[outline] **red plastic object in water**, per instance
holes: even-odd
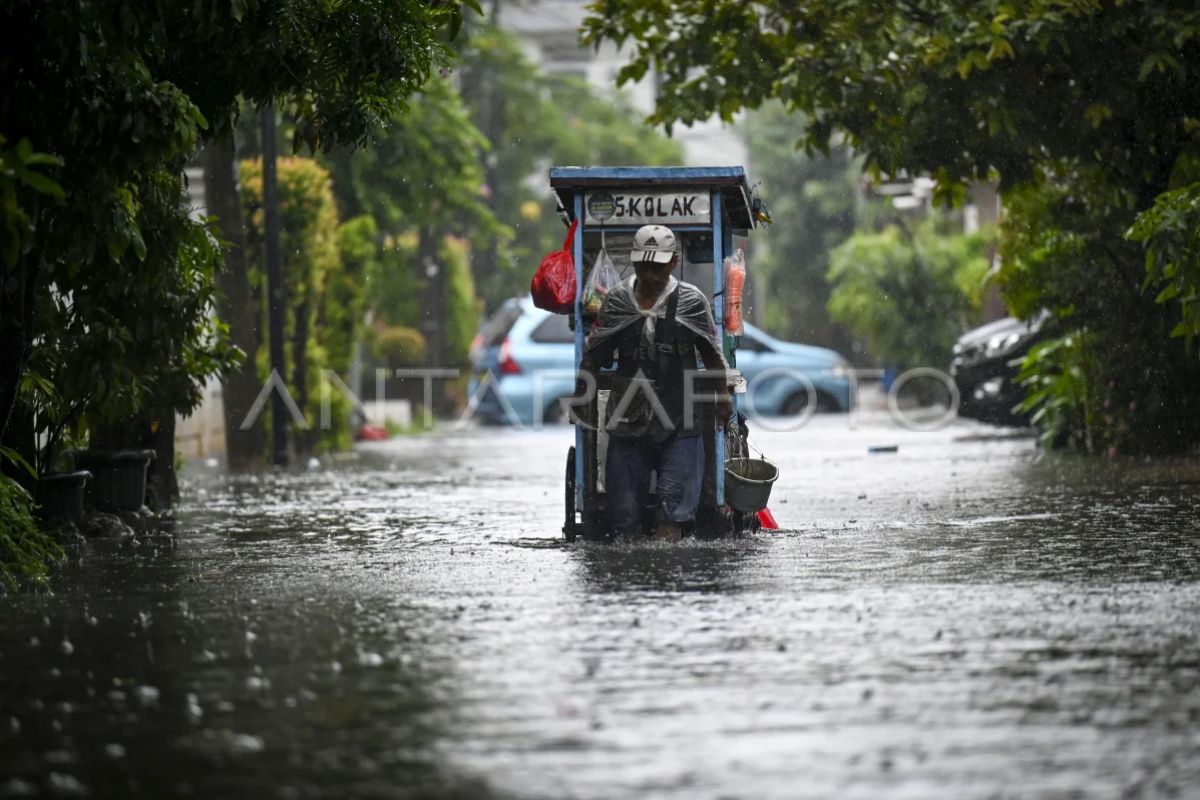
[[[779,526],[769,508],[765,508],[757,512],[757,517],[761,527],[764,530],[778,530]]]
[[[357,430],[357,439],[361,441],[377,441],[386,440],[390,438],[388,431],[383,427],[370,424],[364,424]]]

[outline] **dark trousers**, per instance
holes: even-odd
[[[611,527],[615,533],[633,533],[640,527],[643,510],[647,504],[651,472],[656,472],[657,517],[659,521],[682,523],[694,520],[699,503],[704,467],[704,446],[699,434],[674,437],[659,445],[612,437],[608,444],[605,483]]]

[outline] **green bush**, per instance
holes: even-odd
[[[419,236],[415,231],[398,236],[386,238],[377,273],[371,277],[371,293],[378,320],[389,325],[420,329],[429,324],[434,294],[432,281],[421,269]],[[476,332],[481,309],[475,291],[470,262],[470,247],[465,239],[444,235],[438,242],[435,258],[444,284],[442,299],[445,345],[441,366],[467,366],[470,343]]]
[[[110,447],[141,446],[156,420],[193,410],[200,402],[206,380],[228,369],[237,358],[223,328],[213,320],[216,274],[221,264],[220,248],[207,225],[176,214],[185,197],[181,175],[160,169],[120,188],[129,224],[141,227],[135,241],[93,252],[82,269],[77,264],[63,269],[63,284],[71,280],[71,303],[45,300],[35,305],[36,324],[45,331],[29,349],[15,418],[29,421],[42,446],[32,460],[42,474],[54,468],[63,449],[77,444]]]
[[[894,224],[877,233],[858,233],[832,251],[828,277],[832,290],[828,308],[831,316],[857,335],[868,339],[870,351],[881,361],[909,367],[925,366],[946,369],[954,342],[961,333],[978,322],[984,282],[988,269],[989,237],[983,234],[963,235],[943,231],[936,220],[928,220],[912,231]]]
[[[372,269],[362,240],[373,236],[371,225],[357,221],[345,235],[340,231],[329,173],[315,160],[298,158],[282,158],[277,161],[281,228],[280,239],[286,298],[284,333],[285,364],[289,389],[312,429],[295,433],[296,448],[302,456],[315,449],[342,449],[348,446],[348,407],[337,388],[329,386],[323,370],[348,370],[351,350],[361,312],[364,290],[359,271]],[[262,160],[248,160],[241,163],[241,185],[248,226],[250,281],[260,306],[259,372],[265,380],[269,370],[265,333],[268,329],[263,247]],[[322,397],[331,392],[331,427],[319,429]],[[346,270],[338,243],[349,243],[353,260],[350,270]]]
[[[63,551],[50,535],[39,528],[32,514],[33,500],[27,491],[15,481],[4,475],[0,475],[0,587],[15,592],[24,582],[39,587],[46,587],[49,567],[61,561],[65,557]]]
[[[1159,261],[1160,246],[1186,241],[1188,231],[1176,224],[1170,196],[1164,202],[1161,228],[1143,217],[1145,224],[1133,233],[1145,233],[1151,246],[1149,258],[1139,243],[1126,238],[1129,214],[1122,187],[1114,187],[1099,171],[1070,170],[1071,185],[1055,176],[1005,193],[1005,218],[1002,224],[1001,265],[996,280],[1013,315],[1026,319],[1043,310],[1052,313],[1058,331],[1087,331],[1087,337],[1068,348],[1048,348],[1024,363],[1027,391],[1034,392],[1026,408],[1048,407],[1038,422],[1048,424],[1046,442],[1098,453],[1162,453],[1183,450],[1200,440],[1200,362],[1187,346],[1187,297],[1186,278],[1168,261]],[[1072,382],[1064,381],[1064,359],[1068,359],[1086,391],[1084,408]],[[1172,330],[1185,336],[1172,339]]]
[[[422,323],[424,312],[421,301],[425,286],[425,280],[418,267],[418,236],[414,231],[397,236],[386,236],[377,270],[370,279],[371,291],[371,303],[377,320],[390,325],[402,325],[415,328]]]
[[[318,335],[326,344],[330,368],[344,378],[348,373],[353,357],[354,345],[363,332],[367,282],[378,270],[379,253],[378,230],[375,221],[370,216],[362,215],[343,223],[337,230],[337,246],[340,256],[339,262],[328,276],[320,310]]]
[[[469,363],[469,349],[477,328],[482,309],[476,295],[471,271],[469,246],[466,240],[453,237],[444,237],[439,248],[439,257],[445,272],[445,285],[446,315],[444,365],[451,367],[466,367]]]
[[[1127,238],[1144,244],[1146,248],[1146,286],[1156,289],[1156,302],[1176,306],[1179,312],[1179,322],[1172,330],[1172,336],[1186,338],[1190,344],[1200,333],[1200,223],[1200,181],[1160,195],[1152,208],[1141,213],[1127,234]]]
[[[1096,340],[1080,330],[1067,335],[1038,343],[1022,360],[1016,381],[1026,389],[1026,397],[1019,407],[1021,411],[1032,412],[1031,421],[1041,429],[1040,438],[1044,445],[1054,447],[1068,446],[1087,452],[1094,451],[1095,412],[1088,390],[1089,361]]]
[[[417,367],[423,364],[426,357],[427,345],[425,337],[417,330],[404,326],[388,326],[377,332],[374,338],[374,348],[376,356],[381,359],[391,368]]]

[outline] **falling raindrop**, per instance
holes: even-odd
[[[234,733],[229,736],[228,743],[228,747],[231,754],[236,755],[247,755],[259,753],[265,748],[264,740],[260,737],[247,734]]]
[[[382,666],[384,662],[383,656],[379,653],[360,650],[358,654],[358,665],[372,668]]]
[[[185,713],[189,721],[193,723],[199,723],[203,717],[203,710],[200,705],[196,693],[187,693],[186,700]]]
[[[143,707],[147,707],[157,703],[160,696],[159,688],[151,686],[145,685],[136,687],[135,692],[135,696],[139,704]]]

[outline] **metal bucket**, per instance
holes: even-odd
[[[755,513],[767,507],[772,486],[779,474],[778,467],[767,459],[740,457],[727,460],[725,464],[725,498],[728,505],[737,511]]]

